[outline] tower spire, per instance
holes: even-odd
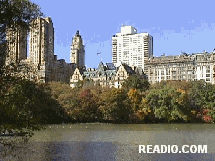
[[[77,30],[76,33],[76,35],[79,35],[79,30]]]
[[[70,56],[71,63],[77,64],[76,65],[76,67],[85,67],[85,53],[84,46],[82,42],[83,42],[81,37],[79,33],[79,30],[77,30],[75,35],[72,40],[72,43],[71,47]]]

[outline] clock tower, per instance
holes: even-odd
[[[72,42],[70,54],[70,59],[71,63],[75,63],[76,65],[76,67],[85,67],[85,52],[83,43],[81,35],[79,35],[79,30],[77,30],[76,35],[73,37]]]

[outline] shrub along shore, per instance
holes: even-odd
[[[209,84],[203,81],[195,81],[191,82],[181,81],[165,81],[151,85],[147,81],[142,79],[137,74],[129,78],[123,85],[122,89],[108,88],[103,88],[99,86],[94,86],[93,82],[85,80],[86,81],[80,81],[77,86],[73,89],[66,84],[57,82],[53,82],[48,84],[50,94],[52,98],[58,102],[64,114],[64,118],[66,122],[101,122],[124,123],[170,123],[174,122],[179,123],[213,123],[215,119],[215,85]]]
[[[7,84],[9,87],[0,101],[1,108],[0,109],[1,127],[0,133],[4,133],[5,130],[12,129],[16,129],[15,133],[25,132],[22,127],[26,128],[32,131],[40,129],[40,124],[71,123],[101,122],[114,123],[211,123],[215,122],[215,85],[209,84],[203,81],[195,81],[191,82],[181,81],[165,81],[155,84],[150,85],[147,80],[143,80],[140,76],[135,75],[128,78],[124,83],[121,89],[111,88],[103,88],[97,85],[94,86],[92,81],[86,80],[78,82],[77,87],[72,88],[67,84],[59,82],[54,82],[37,84],[28,80],[18,79],[11,80],[11,84]]]

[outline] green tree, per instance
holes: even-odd
[[[192,86],[189,91],[189,95],[190,103],[191,107],[196,110],[200,110],[205,104],[204,100],[204,96],[206,92],[206,89],[207,83],[203,81],[195,81],[191,83],[192,85]]]
[[[66,110],[66,108],[70,107],[70,102],[72,101],[70,101],[78,91],[73,92],[75,91],[68,85],[68,84],[60,82],[52,82],[48,83],[48,85],[49,89],[50,87],[50,92],[52,96],[52,98],[56,100],[60,104],[62,108]]]
[[[141,91],[146,91],[149,87],[150,84],[149,84],[148,80],[144,79],[144,78],[137,74],[131,76],[129,76],[127,80],[126,79],[122,86],[122,88],[128,92],[131,89],[137,89]]]
[[[24,79],[12,75],[11,71],[11,67],[5,66],[5,59],[8,53],[7,47],[6,34],[6,29],[9,28],[15,31],[20,29],[24,29],[29,30],[29,25],[32,20],[37,17],[42,15],[39,6],[27,0],[0,0],[0,13],[1,11],[0,18],[0,112],[0,133],[6,130],[9,131],[20,132],[24,132],[25,136],[31,136],[33,130],[38,130],[40,127],[35,124],[36,118],[35,119],[36,113],[31,108],[33,103],[31,99],[24,95],[23,95],[22,91],[25,91],[27,87],[23,84],[32,85],[32,89],[37,87],[26,81],[21,79]],[[35,90],[29,90],[32,92]],[[6,142],[0,142],[4,144]]]
[[[213,123],[215,123],[215,110],[211,110],[208,112],[208,116],[210,116],[211,120],[209,120]]]
[[[121,122],[129,122],[129,116],[131,113],[131,109],[129,100],[125,91],[121,89],[117,89],[113,88],[115,89],[110,89],[103,92],[100,97],[101,101],[100,100],[100,105],[99,109],[101,112],[104,120],[120,123]]]
[[[195,81],[191,82],[191,88],[189,88],[188,92],[188,96],[190,103],[191,108],[194,110],[198,111],[202,111],[203,109],[207,109],[212,110],[215,106],[215,97],[214,92],[215,94],[215,88],[213,84],[207,83],[203,81]]]
[[[43,84],[37,84],[31,81],[17,78],[16,79],[5,94],[0,100],[0,133],[11,132],[18,134],[22,134],[25,142],[33,135],[33,131],[42,129],[44,127],[41,125],[48,123],[60,123],[63,119],[58,115],[63,112],[61,112],[59,104],[54,100],[52,99],[47,87]],[[11,144],[10,141],[4,138],[0,138],[0,144]]]
[[[187,96],[186,92],[180,89],[176,89],[172,87],[168,86],[164,86],[163,88],[159,89],[151,89],[147,95],[146,96],[146,101],[145,99],[148,108],[153,109],[155,116],[158,119],[170,122],[179,121],[185,121],[185,122],[189,120],[190,112],[190,110],[189,105],[187,100]]]
[[[189,92],[190,105],[194,111],[195,110],[198,113],[196,114],[201,114],[201,117],[202,121],[207,122],[214,122],[215,98],[215,86],[209,83],[207,83],[203,81],[194,81],[196,82],[192,82],[192,86],[189,91],[190,93]]]

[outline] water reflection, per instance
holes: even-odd
[[[64,129],[61,125],[53,125],[45,130],[40,132],[37,132],[25,149],[20,150],[16,156],[12,158],[7,157],[3,160],[14,160],[31,161],[35,160],[39,161],[50,160],[70,161],[68,160],[81,161],[93,161],[126,160],[158,160],[162,161],[171,160],[176,160],[180,161],[185,160],[195,160],[210,161],[215,158],[215,126],[211,124],[207,125],[202,124],[200,125],[187,124],[183,125],[179,124],[171,124],[173,125],[166,124],[158,125],[160,124],[146,125],[124,125],[102,124],[76,124],[74,125],[64,125]],[[178,145],[179,147],[185,144],[188,145],[208,145],[208,154],[155,154],[139,154],[138,151],[139,144],[150,145]]]

